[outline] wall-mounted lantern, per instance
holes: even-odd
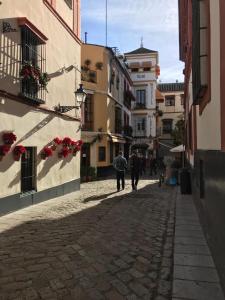
[[[81,83],[80,86],[75,92],[75,96],[76,102],[78,105],[74,106],[62,106],[59,104],[56,106],[55,106],[54,110],[58,112],[63,113],[67,112],[73,109],[80,109],[82,105],[83,102],[84,104],[87,95],[88,94],[84,91],[83,86]]]

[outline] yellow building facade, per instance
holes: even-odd
[[[125,156],[129,157],[129,147],[131,139],[131,115],[130,111],[133,98],[132,89],[132,83],[122,58],[118,58],[111,48],[95,45],[87,44],[83,44],[81,58],[82,78],[82,82],[88,95],[83,112],[82,139],[84,142],[82,157],[82,166],[84,170],[84,175],[89,166],[94,167],[99,176],[107,174],[111,171],[112,167],[113,158],[117,155],[119,150],[124,151]]]

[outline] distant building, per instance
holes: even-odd
[[[131,114],[131,105],[134,98],[132,90],[132,82],[123,59],[117,57],[111,48],[98,45],[86,44],[82,44],[82,81],[88,96],[84,108],[83,116],[84,121],[82,127],[82,137],[84,144],[82,151],[82,156],[81,163],[84,176],[90,166],[95,168],[98,176],[103,176],[111,173],[113,160],[120,150],[124,151],[124,155],[128,158],[132,139]]]
[[[175,146],[173,138],[171,134],[175,127],[176,123],[180,120],[184,120],[184,83],[160,83],[157,87],[163,97],[163,100],[157,101],[157,108],[160,113],[158,118],[157,127],[157,135],[159,139],[160,144],[159,142],[158,155],[161,157],[169,153],[169,149]]]
[[[64,150],[62,144],[59,145],[53,141],[57,137],[63,140],[66,136],[75,141],[80,140],[80,113],[78,108],[65,113],[54,108],[60,103],[61,106],[76,106],[74,91],[78,88],[80,81],[80,54],[81,47],[80,32],[80,0],[73,6],[72,1],[54,0],[33,1],[27,0],[14,1],[10,0],[1,2],[0,11],[1,44],[0,63],[0,179],[1,184],[0,195],[0,214],[4,214],[17,209],[68,193],[80,189],[80,155],[73,156],[67,143]]]
[[[133,147],[138,149],[144,153],[147,154],[149,150],[153,152],[154,145],[153,141],[156,136],[156,119],[155,115],[156,111],[156,101],[155,97],[156,87],[157,83],[156,83],[160,70],[158,64],[158,52],[153,50],[147,49],[141,45],[141,47],[133,51],[124,54],[129,70],[130,74],[134,87],[134,92],[136,99],[132,106],[132,116],[133,138]]]

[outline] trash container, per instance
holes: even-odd
[[[183,168],[182,170],[181,168],[180,175],[180,188],[181,194],[190,194],[192,193],[191,188],[191,179],[190,172],[187,168]]]

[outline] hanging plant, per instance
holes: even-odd
[[[62,139],[61,139],[58,137],[56,137],[55,139],[54,137],[53,144],[51,147],[52,150],[55,151],[58,145],[62,144]]]
[[[96,64],[95,65],[97,70],[102,70],[103,68],[103,63],[101,62],[96,62]]]
[[[65,159],[71,152],[71,150],[67,147],[63,147],[61,151],[59,152],[58,157],[60,158],[64,157]]]
[[[62,144],[65,146],[70,146],[72,141],[71,138],[67,137],[66,137],[62,140]]]
[[[25,147],[21,145],[17,145],[13,150],[14,160],[19,161],[22,154],[26,152],[26,148]]]
[[[44,161],[47,157],[48,158],[51,157],[53,154],[53,152],[51,148],[49,147],[44,147],[41,153],[41,156]]]
[[[2,160],[2,159],[10,150],[10,146],[6,145],[0,145],[0,160]]]
[[[17,139],[16,135],[12,132],[8,132],[3,134],[3,139],[4,143],[8,145],[12,145]]]
[[[42,73],[39,67],[38,66],[34,66],[31,62],[27,62],[25,63],[24,63],[20,72],[20,75],[22,79],[31,81],[32,83],[37,84],[37,86],[40,88],[44,88],[47,92],[47,85],[50,80],[48,73],[44,72]]]
[[[91,60],[90,59],[86,59],[84,62],[86,66],[90,66],[91,64]]]

